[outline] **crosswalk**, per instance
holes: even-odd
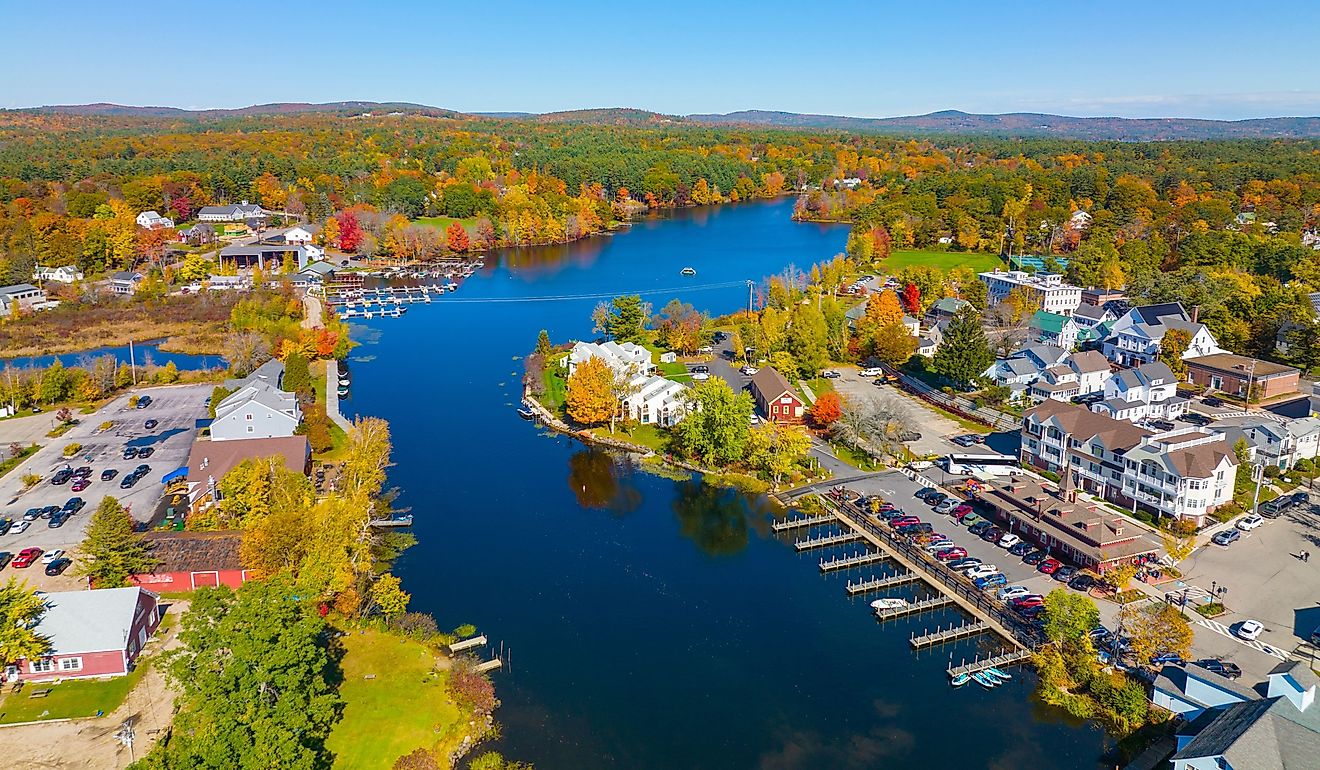
[[[1282,660],[1287,660],[1288,656],[1285,652],[1263,642],[1244,640],[1234,634],[1228,626],[1213,620],[1199,619],[1195,622],[1201,626],[1234,640],[1239,643]]]

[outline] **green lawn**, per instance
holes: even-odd
[[[592,429],[593,433],[603,437],[626,441],[646,447],[656,452],[663,453],[666,449],[669,439],[668,433],[653,425],[643,424],[637,426],[630,432],[625,432],[619,428],[614,434],[610,434],[608,426]]]
[[[1003,267],[1004,263],[997,255],[977,252],[963,252],[920,250],[894,250],[887,259],[883,260],[880,264],[884,269],[893,272],[912,265],[926,265],[947,271],[955,267],[965,266],[976,272],[990,271],[997,267]]]
[[[332,443],[332,447],[329,451],[316,455],[316,459],[326,462],[334,462],[344,459],[347,453],[348,441],[347,433],[332,420],[328,419],[327,413],[327,420]],[[323,406],[327,404],[327,377],[328,367],[335,365],[333,360],[328,360],[319,365],[313,365],[311,369],[311,376],[315,400]]]
[[[346,653],[342,661],[344,679],[339,691],[345,705],[342,719],[335,727],[325,744],[335,755],[334,767],[349,770],[389,770],[397,758],[418,748],[429,748],[455,735],[461,719],[460,709],[449,699],[444,672],[432,673],[436,654],[422,643],[373,630],[354,631],[343,637]]]
[[[5,475],[16,467],[33,454],[40,448],[37,445],[33,444],[29,446],[23,447],[17,456],[10,456],[0,462],[0,476]],[[5,454],[8,454],[8,448],[5,448]]]
[[[472,218],[458,219],[450,217],[439,216],[437,217],[420,217],[412,221],[416,224],[430,226],[442,229],[446,229],[455,222],[460,222],[470,234],[476,230],[477,218]]]
[[[564,403],[566,396],[566,379],[561,375],[562,370],[557,363],[548,363],[542,374],[544,392],[539,399],[544,407],[553,412],[558,412]]]
[[[109,714],[118,707],[141,678],[151,663],[145,660],[129,675],[102,680],[68,681],[58,684],[29,682],[17,693],[6,693],[0,701],[0,725],[48,719],[95,717],[99,711]],[[31,693],[53,687],[50,695],[40,698],[31,698]]]

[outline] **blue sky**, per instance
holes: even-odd
[[[466,111],[543,111],[624,105],[674,114],[762,109],[877,117],[953,109],[975,112],[1039,111],[1072,115],[1177,116],[1232,118],[1320,114],[1320,63],[1309,40],[1320,19],[1320,1],[1283,0],[1259,7],[1233,2],[1178,0],[1079,2],[998,2],[941,0],[725,3],[679,1],[633,4],[602,0],[379,2],[166,3],[0,0],[0,107],[96,102],[187,107],[232,107],[279,101],[406,101]]]

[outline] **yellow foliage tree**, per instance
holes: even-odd
[[[586,425],[598,425],[610,420],[616,409],[613,373],[605,361],[593,355],[585,362],[576,367],[567,384],[566,404],[568,415],[577,422]]]

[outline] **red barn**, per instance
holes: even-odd
[[[134,575],[130,578],[134,583],[162,592],[187,592],[203,587],[215,587],[221,585],[237,588],[250,578],[250,572],[242,568],[239,553],[241,534],[235,531],[181,532],[150,532],[143,537],[158,565],[153,572]]]
[[[46,593],[47,608],[36,630],[51,641],[50,651],[44,656],[36,660],[21,659],[6,666],[4,679],[31,681],[117,676],[127,674],[160,621],[158,595],[138,587]]]
[[[804,402],[793,390],[786,379],[776,370],[769,367],[759,369],[751,378],[750,388],[759,410],[767,420],[782,424],[797,424],[802,422],[805,408]]]

